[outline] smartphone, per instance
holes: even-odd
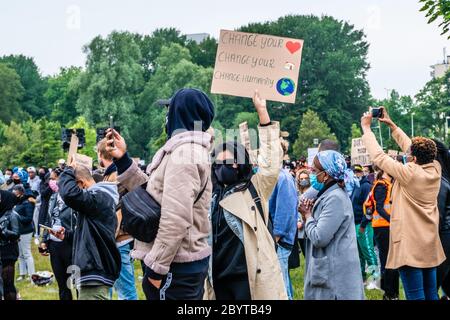
[[[114,128],[113,117],[114,116],[110,115],[110,126],[109,126],[111,129],[112,131]],[[113,132],[112,137],[113,142],[111,146],[113,148],[115,148],[114,134]]]
[[[372,117],[375,118],[382,118],[383,116],[383,109],[381,108],[372,108]]]
[[[39,225],[40,227],[48,231],[52,231],[54,230],[50,227],[40,224]]]

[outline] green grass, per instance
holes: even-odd
[[[55,280],[51,285],[41,287],[36,286],[26,281],[16,282],[16,285],[22,300],[58,300],[58,288]],[[291,277],[295,293],[293,298],[296,300],[303,300],[303,285],[304,263],[303,255],[301,258],[301,267],[291,271]],[[39,254],[37,248],[33,242],[33,254],[35,261],[36,271],[52,271],[49,257],[44,257]],[[143,293],[141,286],[141,281],[139,277],[142,276],[142,270],[139,262],[135,260],[135,271],[136,287],[138,291],[139,300],[145,300],[145,296]],[[377,290],[366,290],[366,300],[381,300],[383,295],[381,291]],[[401,299],[404,299],[403,290],[400,290]],[[113,299],[117,299],[117,295],[113,294]],[[16,270],[16,279],[18,276]]]

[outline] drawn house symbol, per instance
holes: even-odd
[[[286,62],[284,68],[287,70],[292,70],[296,67],[295,66],[293,63],[287,62]]]

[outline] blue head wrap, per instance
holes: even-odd
[[[18,168],[16,166],[13,170],[13,172],[17,174],[19,177],[22,183],[22,184],[26,184],[28,181],[29,176],[27,171],[22,168]]]
[[[330,150],[322,151],[317,154],[318,159],[322,167],[327,173],[331,177],[336,180],[344,180],[347,166],[345,159],[340,153]]]

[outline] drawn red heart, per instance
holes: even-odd
[[[286,44],[286,48],[288,49],[291,54],[293,54],[301,48],[301,44],[300,42],[296,42],[288,41]]]

